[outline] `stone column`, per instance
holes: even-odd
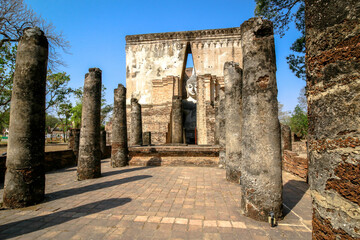
[[[282,217],[282,167],[280,126],[278,118],[278,111],[275,50],[273,31],[273,26],[270,21],[259,18],[252,18],[241,25],[242,39],[243,63],[243,97],[242,148],[241,176],[242,198],[242,208],[245,215],[258,220],[267,221],[269,213],[273,212],[276,218]]]
[[[19,42],[17,52],[10,111],[10,123],[6,166],[7,168],[5,177],[3,201],[5,207],[15,208],[29,206],[41,202],[44,198],[45,182],[44,159],[45,137],[45,94],[48,53],[48,42],[43,32],[37,28],[31,28],[25,30]]]
[[[151,132],[143,132],[143,134],[142,138],[143,144],[141,145],[146,146],[150,146],[151,144]]]
[[[330,1],[322,0],[306,0],[306,56],[308,115],[309,125],[308,133],[309,153],[309,180],[312,197],[313,209],[313,239],[360,239],[360,107],[360,4],[358,0],[341,1],[337,0]]]
[[[224,168],[225,168],[226,162],[226,130],[225,105],[225,90],[224,88],[220,88],[219,93],[218,113],[217,115],[218,129],[218,133],[219,141],[218,139],[219,149],[219,167]]]
[[[174,96],[172,100],[172,116],[171,131],[172,143],[181,143],[183,142],[183,138],[182,134],[183,130],[183,120],[182,113],[183,115],[182,108],[182,101],[181,97],[177,96]]]
[[[226,151],[225,160],[226,176],[227,180],[232,182],[239,183],[241,174],[240,168],[241,160],[241,149],[242,105],[242,81],[243,73],[238,63],[232,62],[226,62],[224,65],[224,73],[225,95],[225,101],[226,109],[225,107],[226,129]]]
[[[102,159],[105,158],[106,152],[106,132],[105,130],[101,130],[100,133],[100,145],[101,157]]]
[[[121,84],[119,84],[117,89],[114,90],[114,105],[112,125],[112,139],[111,162],[111,167],[125,167],[128,163],[128,154],[127,131],[126,108],[126,88]]]
[[[100,122],[101,100],[101,70],[98,68],[90,68],[88,73],[85,76],[84,89],[83,93],[82,122],[80,137],[80,141],[78,163],[77,173],[78,175],[78,180],[82,180],[100,177],[101,175],[101,161],[100,138]]]
[[[199,145],[203,145],[208,143],[207,138],[206,116],[206,80],[207,80],[205,76],[197,76],[197,92],[196,113],[196,134],[197,144]]]
[[[288,150],[292,151],[292,141],[291,130],[289,126],[287,125],[281,124],[281,141],[282,151],[284,150]]]
[[[137,99],[133,98],[131,100],[131,114],[130,143],[131,146],[138,145],[142,145],[142,122],[141,109],[141,105],[139,104]]]
[[[77,161],[78,159],[79,152],[80,136],[80,129],[72,129],[73,139],[74,137],[73,149],[72,149],[76,158]]]

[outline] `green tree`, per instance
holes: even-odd
[[[61,128],[63,132],[64,139],[63,139],[65,143],[67,141],[66,134],[66,133],[71,126],[70,123],[70,118],[72,115],[71,108],[72,110],[72,104],[70,103],[60,103],[62,104],[57,104],[57,114],[59,119],[61,123]]]
[[[55,128],[61,123],[59,119],[52,115],[48,114],[46,114],[46,121],[45,125],[46,129],[45,129],[47,133],[51,133],[54,128]]]
[[[307,102],[306,93],[306,89],[304,86],[300,91],[298,99],[299,105],[304,112],[307,112]]]
[[[73,128],[80,128],[81,126],[82,107],[82,103],[80,102],[76,102],[76,105],[71,109],[72,117],[71,115],[71,120],[73,124]]]
[[[287,56],[287,62],[292,72],[299,78],[305,80],[306,75],[305,72],[305,0],[255,0],[256,4],[255,13],[256,16],[261,16],[271,20],[274,24],[274,28],[276,33],[283,37],[285,33],[289,28],[289,24],[294,21],[296,28],[302,35],[294,42],[290,48],[294,53]]]
[[[69,46],[70,48],[69,42],[65,40],[61,32],[56,31],[55,27],[50,22],[46,22],[43,18],[39,16],[31,9],[25,4],[23,0],[0,0],[0,47],[7,43],[17,43],[22,35],[24,29],[31,27],[39,27],[45,34],[48,39],[49,43],[49,66],[52,68],[57,68],[55,67],[64,63],[61,60],[60,54],[58,53],[57,49],[61,49],[65,52],[68,52]]]
[[[70,76],[68,75],[64,72],[54,73],[50,70],[49,69],[47,77],[46,90],[46,110],[47,110],[52,107],[65,101],[69,95],[70,94],[77,91],[67,86],[70,80]]]
[[[306,112],[303,111],[299,105],[298,104],[295,108],[290,120],[290,125],[291,131],[299,137],[304,138],[307,136],[308,126],[308,121]]]
[[[278,103],[278,116],[280,123],[287,125],[291,124],[290,123],[290,121],[291,115],[290,117],[291,112],[289,111],[284,111],[283,109],[284,105],[279,102]]]
[[[75,95],[77,99],[76,104],[72,109],[72,115],[71,120],[73,123],[73,127],[76,128],[80,128],[81,126],[82,106],[82,94],[83,96],[82,88],[81,88],[76,91]],[[109,116],[111,113],[113,109],[113,105],[111,104],[107,104],[105,97],[104,99],[106,87],[102,84],[102,89],[101,110],[101,117],[100,122],[101,120],[101,125],[105,125],[107,121]]]
[[[0,48],[0,130],[8,126],[11,95],[13,84],[13,77],[15,66],[16,49],[16,45],[13,45],[9,43],[4,43]]]

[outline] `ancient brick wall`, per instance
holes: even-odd
[[[309,131],[309,179],[313,202],[313,239],[360,239],[360,157],[359,153],[360,147],[360,32],[360,2],[356,0],[341,1],[337,0],[306,0],[306,59]]]
[[[197,126],[198,144],[214,144],[215,118],[214,102],[223,77],[223,66],[226,61],[237,61],[242,67],[242,59],[241,36],[240,28],[221,29],[165,33],[147,34],[126,36],[126,74],[127,102],[129,106],[131,97],[137,98],[142,106],[143,122],[143,132],[148,131],[152,133],[152,144],[162,144],[168,142],[171,137],[169,130],[172,96],[180,96],[185,100],[184,83],[189,76],[190,71],[186,71],[185,67],[188,53],[192,53],[195,71],[198,78]],[[131,124],[128,116],[128,127]]]
[[[192,53],[197,76],[208,74],[212,75],[223,76],[223,66],[226,61],[233,61],[238,62],[242,67],[242,61],[241,38],[240,28],[228,28],[226,29],[220,29],[178,32],[162,33],[135,35],[126,36],[126,76],[127,98],[127,104],[130,104],[130,99],[132,96],[139,99],[139,104],[157,104],[157,95],[159,92],[155,90],[157,86],[157,81],[162,81],[167,76],[171,76],[178,77],[180,91],[182,87],[182,82],[185,76],[185,68],[187,53]]]
[[[284,150],[283,153],[283,157],[282,166],[283,170],[291,173],[300,177],[305,180],[307,180],[308,172],[308,160],[307,155],[301,154],[300,155],[294,151]]]

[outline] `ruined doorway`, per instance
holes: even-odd
[[[196,144],[196,118],[197,86],[195,66],[194,67],[190,44],[188,43],[187,45],[184,64],[182,77],[183,89],[182,87],[183,92],[182,96],[183,96],[182,104],[183,114],[183,128],[184,142],[187,144]]]

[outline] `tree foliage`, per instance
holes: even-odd
[[[305,138],[307,136],[308,126],[308,121],[306,112],[303,111],[299,105],[298,104],[295,108],[290,120],[290,125],[291,131],[297,135],[299,137]]]
[[[68,95],[76,91],[76,90],[73,89],[67,86],[70,80],[70,76],[65,73],[66,72],[52,73],[50,69],[47,76],[46,91],[46,99],[47,97],[46,106],[46,110],[47,110],[55,105],[59,103],[62,103],[66,99]]]
[[[54,128],[55,128],[61,123],[59,119],[52,115],[48,114],[46,114],[46,116],[45,129],[47,133],[51,133]]]
[[[299,78],[305,79],[305,11],[305,4],[304,0],[255,0],[256,4],[255,15],[264,17],[273,21],[274,25],[275,32],[279,34],[282,38],[285,34],[285,33],[289,28],[289,23],[294,22],[297,30],[300,31],[301,35],[292,45],[290,48],[294,53],[287,56],[287,62],[292,72]]]
[[[60,103],[56,105],[58,119],[60,120],[61,124],[61,128],[63,132],[64,140],[65,143],[66,141],[66,133],[71,126],[70,122],[70,118],[72,114],[71,109],[72,111],[72,104],[70,103]]]
[[[283,109],[284,105],[279,102],[278,103],[278,116],[280,123],[287,125],[289,125],[291,116],[290,117],[291,112],[289,111],[284,111]]]
[[[306,89],[304,86],[300,91],[298,99],[298,102],[301,109],[305,112],[307,112],[307,102],[306,93]]]
[[[63,63],[57,50],[57,49],[61,49],[65,52],[67,52],[69,48],[69,42],[65,40],[62,33],[55,30],[55,28],[51,23],[47,22],[26,5],[23,0],[0,0],[0,48],[6,43],[13,43],[18,42],[23,33],[23,30],[30,27],[39,27],[43,31],[49,42],[49,66],[52,68],[56,68],[56,66]]]
[[[72,113],[71,120],[73,123],[73,127],[75,128],[79,128],[81,127],[82,107],[82,99],[83,93],[81,88],[76,91],[75,95],[77,99],[76,104],[72,109],[71,111]],[[113,110],[113,105],[111,104],[107,104],[105,97],[104,99],[106,87],[102,84],[102,88],[101,111],[101,118],[100,120],[102,125],[105,125],[109,117],[109,116]]]
[[[11,96],[13,84],[13,77],[15,65],[16,51],[16,45],[12,45],[9,43],[4,43],[0,48],[0,127],[1,129],[7,126],[9,117],[9,111]]]

